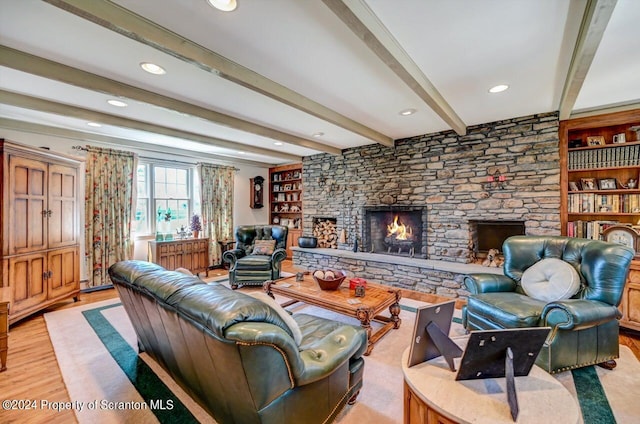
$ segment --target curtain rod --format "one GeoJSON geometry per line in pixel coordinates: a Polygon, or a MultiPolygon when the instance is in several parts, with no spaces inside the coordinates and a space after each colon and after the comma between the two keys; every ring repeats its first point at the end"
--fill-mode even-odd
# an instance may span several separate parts
{"type": "MultiPolygon", "coordinates": [[[[178,161],[171,159],[161,159],[156,157],[138,156],[139,159],[143,159],[148,160],[165,162],[172,163],[195,166],[198,163],[178,161]]],[[[76,150],[89,151],[86,147],[78,145],[74,146],[72,146],[72,149],[76,150]]],[[[239,171],[239,168],[229,166],[232,167],[234,171],[239,171]]],[[[226,165],[220,165],[223,166],[228,166],[226,165]]]]}

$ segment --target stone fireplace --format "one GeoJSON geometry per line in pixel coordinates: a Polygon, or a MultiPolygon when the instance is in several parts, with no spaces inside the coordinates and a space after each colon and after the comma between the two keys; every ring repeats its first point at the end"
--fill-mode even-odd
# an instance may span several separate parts
{"type": "Polygon", "coordinates": [[[413,257],[426,258],[427,247],[426,242],[427,215],[425,207],[399,206],[369,206],[364,208],[363,213],[364,218],[363,233],[363,250],[376,253],[413,257]]]}

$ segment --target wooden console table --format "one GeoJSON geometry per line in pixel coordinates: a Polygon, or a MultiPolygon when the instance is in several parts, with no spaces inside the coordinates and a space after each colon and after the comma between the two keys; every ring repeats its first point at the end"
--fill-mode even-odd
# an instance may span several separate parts
{"type": "MultiPolygon", "coordinates": [[[[444,424],[467,423],[486,424],[513,423],[507,399],[506,378],[501,378],[455,381],[456,372],[452,372],[442,356],[408,368],[409,347],[404,352],[401,360],[404,377],[404,424],[444,424]]],[[[515,378],[519,409],[518,424],[556,423],[577,423],[580,418],[580,414],[577,402],[571,394],[556,378],[534,364],[529,375],[515,378]]],[[[459,345],[465,345],[455,340],[459,345]]]]}
{"type": "Polygon", "coordinates": [[[202,272],[207,272],[208,268],[209,238],[196,238],[192,239],[184,239],[168,241],[149,241],[149,261],[160,265],[168,270],[174,270],[178,268],[186,268],[194,274],[202,272]]]}

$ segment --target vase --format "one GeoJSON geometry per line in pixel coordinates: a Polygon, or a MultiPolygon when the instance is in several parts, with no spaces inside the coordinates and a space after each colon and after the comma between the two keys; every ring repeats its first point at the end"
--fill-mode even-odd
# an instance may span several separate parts
{"type": "Polygon", "coordinates": [[[197,239],[198,237],[199,239],[199,232],[198,230],[194,230],[193,232],[192,230],[193,236],[193,237],[197,239]]]}

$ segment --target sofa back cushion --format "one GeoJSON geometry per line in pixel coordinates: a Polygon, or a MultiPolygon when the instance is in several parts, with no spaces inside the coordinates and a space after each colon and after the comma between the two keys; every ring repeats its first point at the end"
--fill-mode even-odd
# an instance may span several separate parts
{"type": "Polygon", "coordinates": [[[503,252],[505,257],[504,274],[518,283],[517,292],[524,293],[520,283],[524,271],[541,260],[547,258],[556,258],[568,263],[578,272],[581,282],[581,289],[572,297],[577,298],[600,301],[617,306],[620,302],[629,267],[634,254],[632,250],[624,246],[595,240],[558,236],[511,236],[503,243],[503,252]]]}

